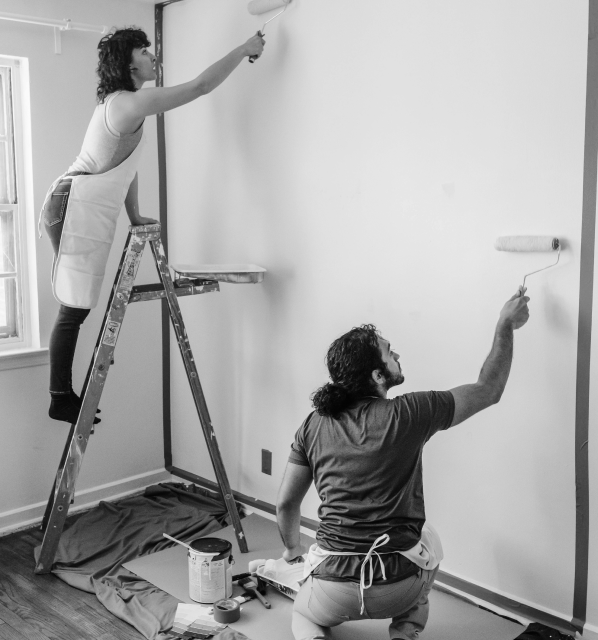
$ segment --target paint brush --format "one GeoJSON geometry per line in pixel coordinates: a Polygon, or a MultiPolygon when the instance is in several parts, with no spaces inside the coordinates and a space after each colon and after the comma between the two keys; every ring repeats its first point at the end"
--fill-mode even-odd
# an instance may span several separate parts
{"type": "Polygon", "coordinates": [[[253,595],[263,604],[265,608],[270,609],[271,605],[258,590],[258,585],[249,577],[247,578],[243,578],[238,581],[239,586],[243,587],[246,591],[253,595]]]}
{"type": "Polygon", "coordinates": [[[164,537],[180,545],[185,547],[190,550],[196,552],[190,545],[179,540],[165,533],[163,533],[163,537],[164,537]]]}

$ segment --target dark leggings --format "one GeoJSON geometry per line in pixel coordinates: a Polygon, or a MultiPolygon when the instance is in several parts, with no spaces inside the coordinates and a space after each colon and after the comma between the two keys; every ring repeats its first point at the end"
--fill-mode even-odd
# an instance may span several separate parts
{"type": "Polygon", "coordinates": [[[50,360],[50,394],[55,395],[69,395],[72,387],[72,367],[80,326],[89,314],[91,310],[69,307],[61,304],[58,315],[51,334],[49,346],[50,360]]]}
{"type": "MultiPolygon", "coordinates": [[[[70,394],[72,386],[72,367],[80,326],[90,313],[90,309],[77,308],[61,305],[51,334],[49,346],[50,360],[50,393],[54,396],[70,394]]],[[[70,191],[70,181],[63,181],[57,185],[45,209],[44,222],[56,256],[58,253],[64,221],[63,219],[70,191]]]]}

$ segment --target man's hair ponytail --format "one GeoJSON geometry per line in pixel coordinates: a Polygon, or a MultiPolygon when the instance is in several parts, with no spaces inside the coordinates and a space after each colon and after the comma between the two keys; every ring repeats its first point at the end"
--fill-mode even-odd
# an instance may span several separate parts
{"type": "Polygon", "coordinates": [[[375,394],[376,386],[371,375],[373,371],[377,369],[387,375],[388,369],[382,358],[378,341],[379,334],[375,326],[370,324],[366,324],[354,328],[333,342],[328,351],[326,358],[326,362],[332,383],[325,384],[312,394],[312,403],[318,414],[325,416],[336,417],[356,400],[362,397],[375,394]]]}

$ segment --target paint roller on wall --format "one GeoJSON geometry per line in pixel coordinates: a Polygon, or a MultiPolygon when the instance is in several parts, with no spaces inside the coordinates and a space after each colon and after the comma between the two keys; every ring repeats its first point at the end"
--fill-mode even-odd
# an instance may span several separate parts
{"type": "MultiPolygon", "coordinates": [[[[265,26],[274,19],[282,14],[287,9],[288,5],[292,0],[251,0],[248,5],[248,10],[251,15],[260,15],[272,11],[281,7],[285,7],[284,8],[265,22],[261,30],[256,33],[261,37],[264,37],[265,26]]],[[[249,56],[249,62],[252,63],[257,59],[257,56],[249,56]]]]}
{"type": "Polygon", "coordinates": [[[550,236],[504,236],[496,239],[494,246],[496,250],[510,252],[548,252],[557,251],[557,259],[554,263],[525,275],[523,281],[523,288],[525,288],[525,282],[527,277],[544,270],[555,266],[559,263],[561,248],[561,244],[558,238],[550,236]]]}

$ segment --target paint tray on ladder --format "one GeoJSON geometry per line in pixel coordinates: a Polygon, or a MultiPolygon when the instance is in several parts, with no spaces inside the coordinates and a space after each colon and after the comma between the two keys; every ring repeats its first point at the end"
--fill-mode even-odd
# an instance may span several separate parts
{"type": "Polygon", "coordinates": [[[263,281],[266,269],[256,265],[250,264],[203,264],[197,265],[179,264],[170,266],[176,274],[176,278],[183,278],[213,280],[221,282],[234,283],[258,283],[263,281]]]}
{"type": "Polygon", "coordinates": [[[278,558],[275,564],[275,577],[273,577],[266,572],[264,565],[258,567],[256,574],[265,582],[273,587],[281,593],[295,600],[300,587],[299,581],[303,579],[304,563],[302,562],[292,564],[288,564],[283,558],[278,558]]]}

